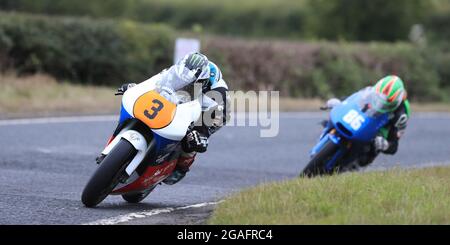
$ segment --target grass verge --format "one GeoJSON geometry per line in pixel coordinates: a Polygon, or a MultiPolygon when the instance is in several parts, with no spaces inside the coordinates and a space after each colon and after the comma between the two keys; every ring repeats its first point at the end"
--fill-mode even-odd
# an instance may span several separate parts
{"type": "Polygon", "coordinates": [[[15,117],[24,117],[56,115],[105,114],[115,113],[119,110],[120,102],[120,98],[114,98],[114,88],[95,86],[91,86],[71,84],[66,82],[58,82],[54,79],[45,75],[36,75],[25,77],[18,77],[14,74],[4,74],[0,76],[0,118],[15,117]]]}
{"type": "MultiPolygon", "coordinates": [[[[120,97],[114,97],[115,88],[109,87],[79,85],[66,82],[57,82],[54,78],[42,74],[24,77],[18,77],[12,73],[7,74],[0,74],[0,118],[47,116],[70,115],[103,114],[114,114],[118,113],[120,104],[120,97]]],[[[324,104],[324,100],[316,99],[288,98],[280,98],[279,105],[281,111],[287,111],[291,112],[302,111],[319,111],[319,107],[324,104]]],[[[440,103],[432,103],[430,104],[412,104],[413,112],[426,112],[430,111],[439,112],[450,112],[450,104],[440,103]]],[[[246,98],[257,102],[257,97],[237,97],[233,97],[235,105],[245,103],[246,98]]],[[[255,108],[250,108],[247,106],[241,107],[235,106],[234,110],[239,111],[255,111],[255,108]]]]}
{"type": "Polygon", "coordinates": [[[435,167],[431,168],[408,170],[396,169],[383,172],[352,173],[335,176],[310,179],[296,179],[279,183],[267,184],[246,190],[230,197],[218,206],[208,222],[210,224],[348,224],[450,224],[450,167],[435,167]]]}

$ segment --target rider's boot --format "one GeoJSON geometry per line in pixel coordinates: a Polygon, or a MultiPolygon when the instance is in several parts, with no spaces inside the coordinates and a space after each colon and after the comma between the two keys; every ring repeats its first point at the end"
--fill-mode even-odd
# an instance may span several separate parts
{"type": "Polygon", "coordinates": [[[170,185],[172,185],[178,182],[185,177],[186,173],[189,171],[190,167],[194,161],[195,160],[196,152],[188,153],[187,153],[183,151],[179,158],[175,169],[170,176],[166,178],[163,182],[164,183],[170,185]]]}

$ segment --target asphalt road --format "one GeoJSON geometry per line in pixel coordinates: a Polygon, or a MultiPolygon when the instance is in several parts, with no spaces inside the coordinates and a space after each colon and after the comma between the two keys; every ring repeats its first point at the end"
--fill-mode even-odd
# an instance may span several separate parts
{"type": "MultiPolygon", "coordinates": [[[[95,157],[102,149],[106,140],[116,125],[113,117],[84,118],[49,120],[0,121],[0,224],[83,224],[93,222],[97,224],[194,224],[203,223],[214,206],[212,202],[220,200],[232,192],[264,182],[295,178],[308,161],[308,152],[315,143],[321,128],[317,123],[327,115],[323,113],[287,113],[280,116],[280,134],[274,138],[259,138],[260,127],[225,127],[211,138],[208,153],[199,156],[192,169],[184,180],[173,186],[160,185],[142,204],[128,204],[118,196],[108,197],[98,208],[88,209],[83,206],[80,200],[82,189],[97,166],[94,162],[95,157]]],[[[412,118],[397,155],[379,157],[371,168],[383,168],[397,166],[405,167],[450,164],[450,114],[417,114],[412,118]]]]}

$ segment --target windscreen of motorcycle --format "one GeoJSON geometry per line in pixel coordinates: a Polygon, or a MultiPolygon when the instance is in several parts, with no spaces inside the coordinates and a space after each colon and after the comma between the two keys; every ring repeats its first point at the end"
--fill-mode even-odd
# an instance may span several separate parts
{"type": "Polygon", "coordinates": [[[366,102],[366,90],[362,90],[354,94],[348,98],[339,105],[333,108],[330,114],[331,121],[339,133],[341,135],[350,140],[364,142],[369,142],[375,137],[381,127],[383,127],[387,122],[388,118],[388,114],[373,113],[374,109],[372,111],[366,102]]]}
{"type": "Polygon", "coordinates": [[[143,122],[152,129],[161,129],[169,125],[173,120],[175,116],[176,109],[176,105],[165,98],[155,91],[150,91],[140,96],[135,102],[133,110],[134,117],[138,119],[143,122]]]}

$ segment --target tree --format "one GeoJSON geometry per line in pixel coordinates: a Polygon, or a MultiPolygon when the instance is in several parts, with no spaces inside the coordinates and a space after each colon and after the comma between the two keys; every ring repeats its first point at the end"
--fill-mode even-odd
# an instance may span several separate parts
{"type": "Polygon", "coordinates": [[[309,9],[308,28],[312,29],[308,32],[319,38],[334,39],[340,39],[366,41],[375,40],[394,41],[407,39],[411,26],[417,23],[421,23],[431,10],[432,5],[430,1],[426,0],[325,0],[310,0],[308,5],[309,9]]]}

